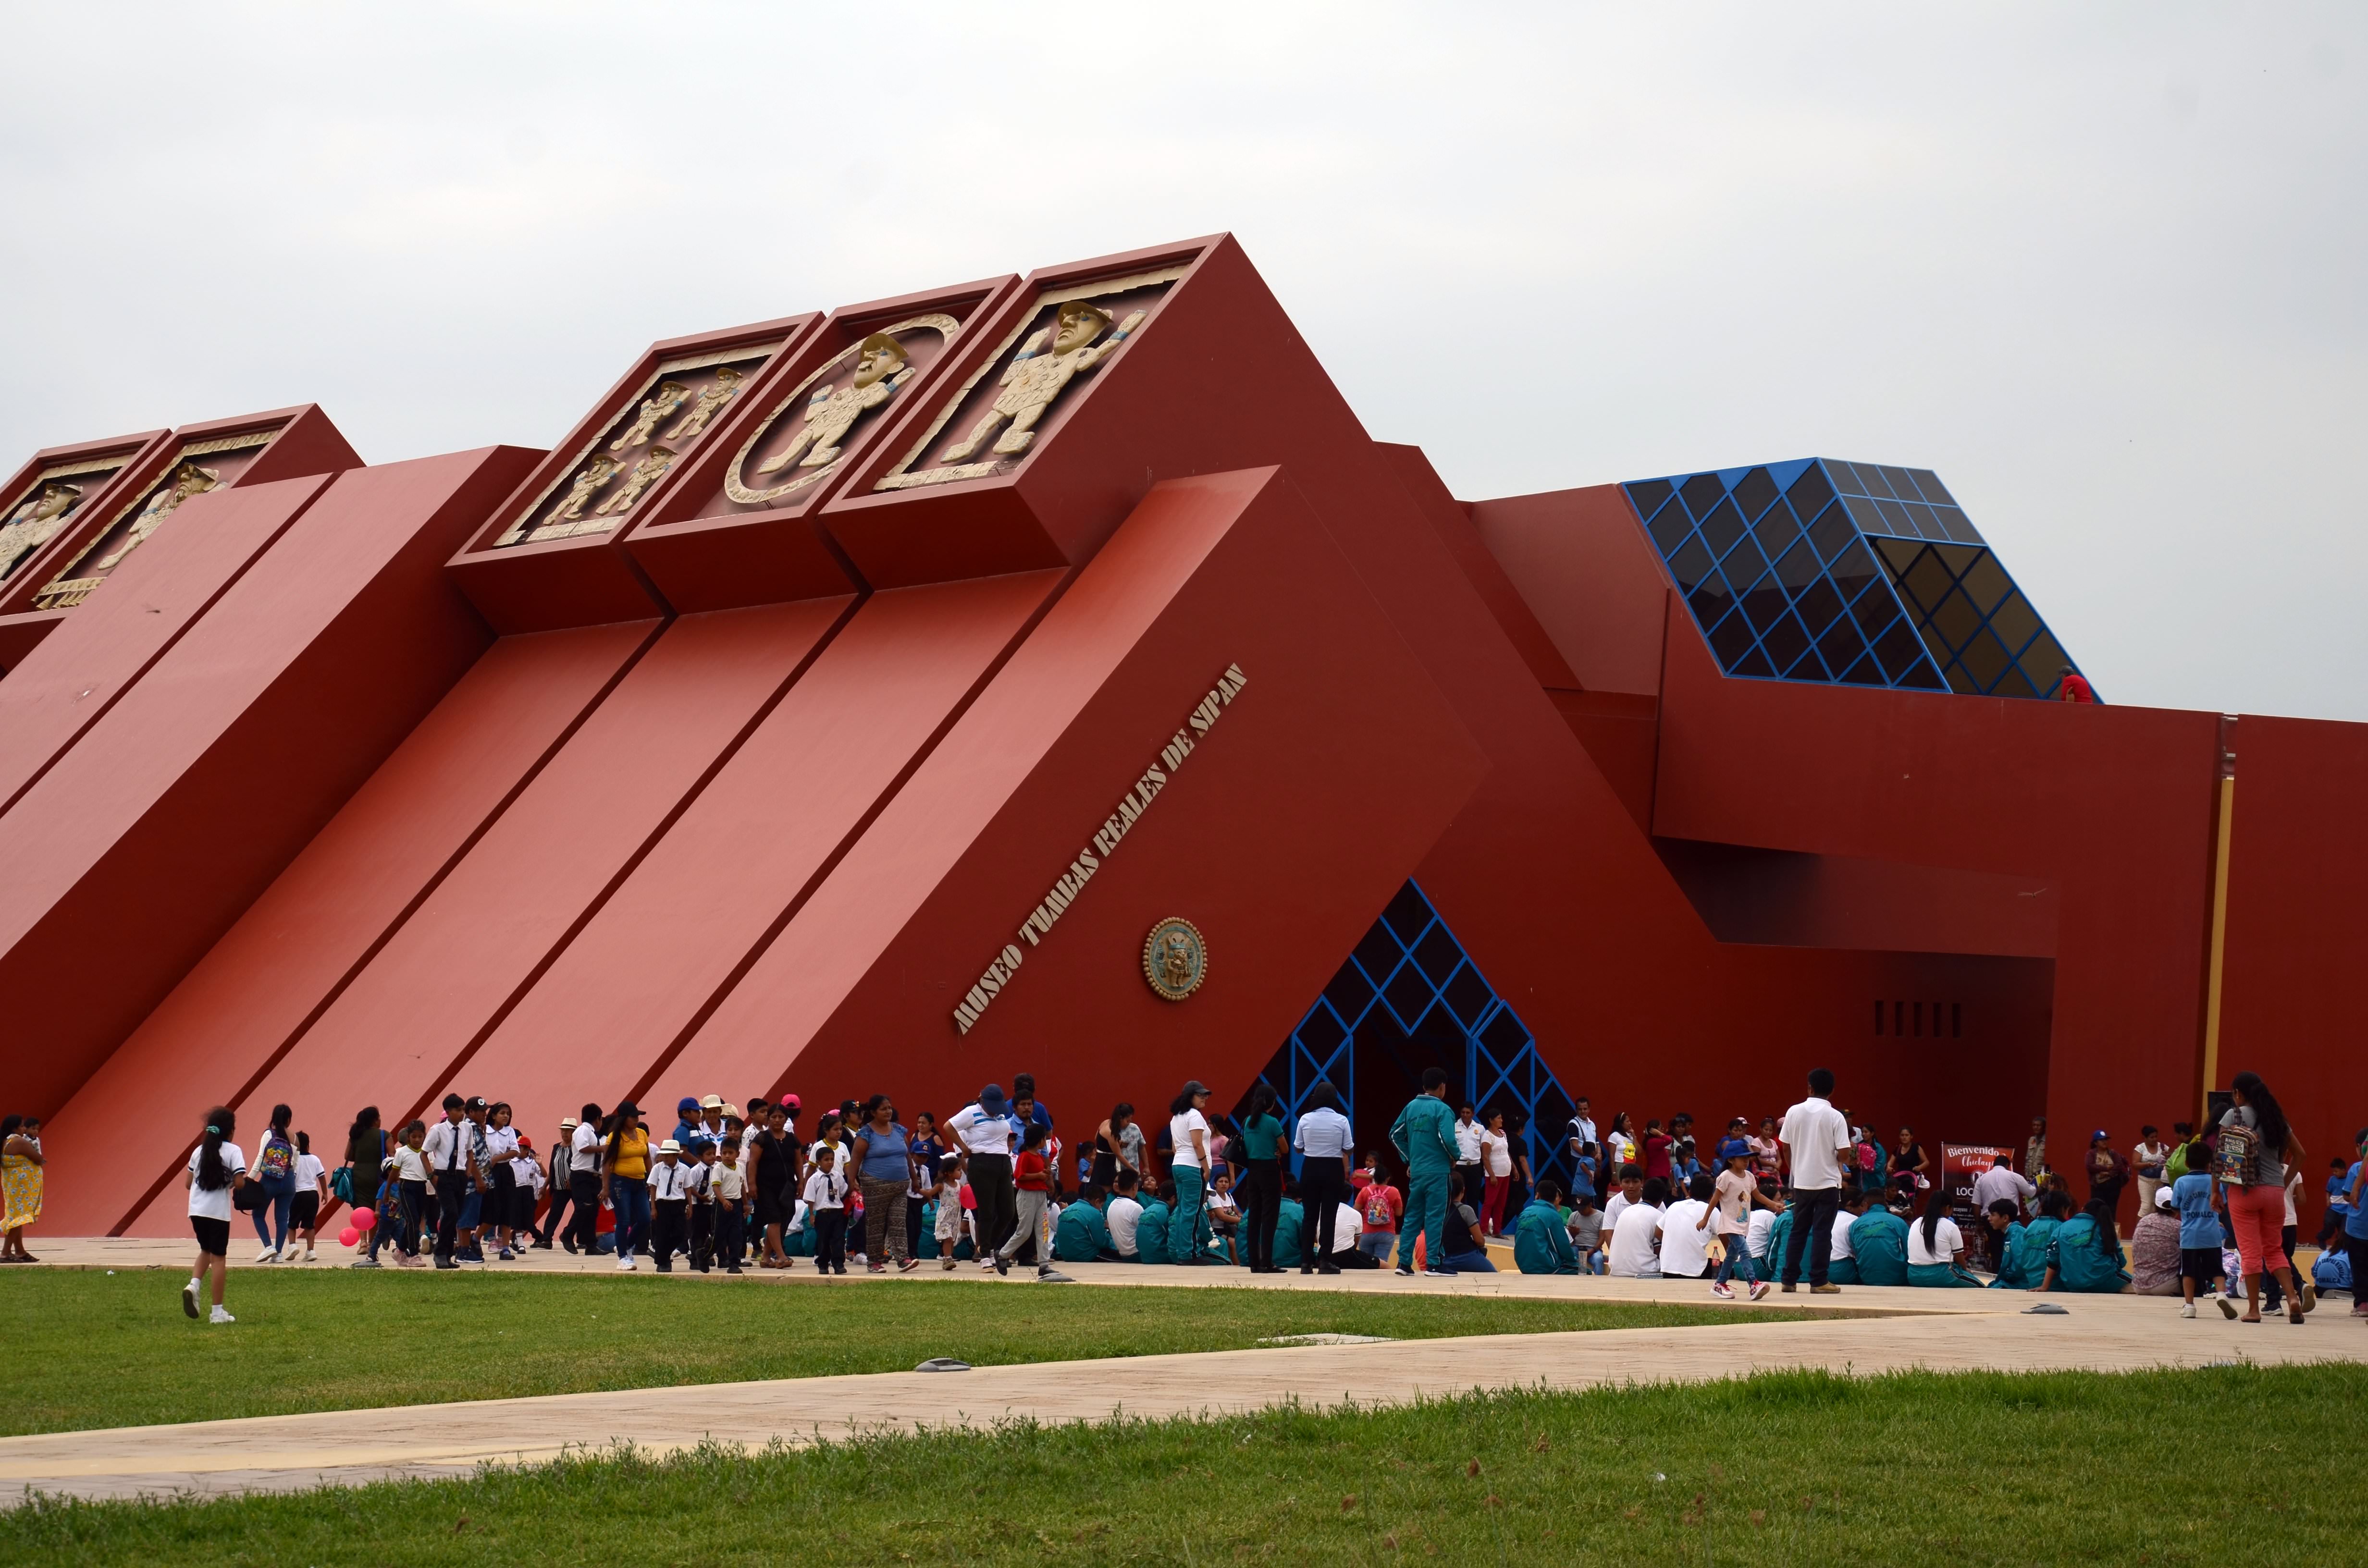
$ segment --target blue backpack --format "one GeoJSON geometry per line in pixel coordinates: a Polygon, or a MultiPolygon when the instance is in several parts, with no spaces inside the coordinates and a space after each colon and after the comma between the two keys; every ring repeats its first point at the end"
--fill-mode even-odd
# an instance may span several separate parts
{"type": "Polygon", "coordinates": [[[2330,1290],[2342,1290],[2357,1297],[2350,1259],[2347,1254],[2335,1251],[2323,1252],[2314,1265],[2312,1271],[2313,1281],[2317,1290],[2323,1294],[2330,1290]]]}

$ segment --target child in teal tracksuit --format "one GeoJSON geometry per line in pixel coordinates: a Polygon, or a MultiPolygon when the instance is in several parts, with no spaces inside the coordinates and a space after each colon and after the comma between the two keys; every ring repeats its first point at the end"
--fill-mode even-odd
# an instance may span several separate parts
{"type": "MultiPolygon", "coordinates": [[[[1564,1218],[1555,1202],[1560,1195],[1558,1183],[1543,1177],[1535,1186],[1531,1200],[1516,1221],[1514,1255],[1520,1273],[1575,1275],[1580,1271],[1577,1256],[1564,1218]]],[[[1740,1237],[1731,1244],[1741,1245],[1740,1237]]]]}

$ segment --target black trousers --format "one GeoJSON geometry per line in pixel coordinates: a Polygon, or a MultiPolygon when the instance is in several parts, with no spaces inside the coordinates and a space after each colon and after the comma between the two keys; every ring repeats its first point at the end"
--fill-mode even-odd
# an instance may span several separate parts
{"type": "Polygon", "coordinates": [[[472,1185],[467,1172],[439,1171],[435,1173],[434,1185],[439,1200],[435,1255],[438,1260],[450,1260],[456,1249],[459,1217],[472,1185]]]}
{"type": "Polygon", "coordinates": [[[846,1253],[845,1243],[847,1217],[845,1209],[809,1210],[809,1221],[815,1229],[815,1257],[817,1268],[844,1272],[846,1253]]]}
{"type": "Polygon", "coordinates": [[[660,1271],[670,1271],[670,1258],[675,1253],[688,1250],[688,1199],[656,1199],[653,1203],[652,1236],[650,1250],[660,1271]]]}
{"type": "Polygon", "coordinates": [[[985,1256],[997,1251],[1017,1226],[1017,1205],[1011,1161],[1008,1155],[975,1153],[969,1156],[969,1180],[976,1203],[973,1216],[979,1256],[985,1256]]]}
{"type": "MultiPolygon", "coordinates": [[[[551,1198],[541,1224],[536,1232],[536,1240],[545,1247],[554,1246],[565,1221],[562,1217],[567,1213],[574,1199],[574,1184],[572,1176],[563,1165],[550,1187],[551,1198]]],[[[573,1234],[572,1229],[566,1233],[573,1234]]]]}
{"type": "Polygon", "coordinates": [[[1273,1267],[1274,1236],[1277,1226],[1281,1196],[1281,1166],[1279,1159],[1253,1159],[1246,1161],[1240,1192],[1247,1241],[1247,1265],[1256,1270],[1273,1267]]]}
{"type": "Polygon", "coordinates": [[[715,1206],[712,1201],[691,1204],[689,1219],[690,1236],[689,1250],[691,1267],[696,1270],[706,1271],[711,1267],[714,1240],[715,1206]]]}
{"type": "Polygon", "coordinates": [[[1308,1220],[1303,1233],[1303,1273],[1316,1265],[1339,1262],[1335,1256],[1336,1232],[1339,1207],[1346,1198],[1346,1177],[1338,1156],[1308,1156],[1304,1162],[1300,1179],[1301,1199],[1308,1220]]]}
{"type": "Polygon", "coordinates": [[[598,1220],[600,1210],[600,1177],[598,1172],[575,1171],[570,1175],[570,1191],[574,1210],[571,1221],[578,1247],[586,1255],[596,1252],[598,1244],[598,1220]]]}
{"type": "Polygon", "coordinates": [[[716,1252],[726,1268],[737,1268],[742,1262],[745,1250],[745,1217],[740,1204],[723,1204],[716,1208],[716,1252]]]}
{"type": "Polygon", "coordinates": [[[1839,1188],[1794,1189],[1792,1194],[1790,1211],[1793,1221],[1781,1270],[1781,1281],[1790,1286],[1800,1278],[1803,1251],[1805,1244],[1808,1254],[1809,1280],[1813,1287],[1827,1283],[1832,1223],[1839,1208],[1839,1188]]]}

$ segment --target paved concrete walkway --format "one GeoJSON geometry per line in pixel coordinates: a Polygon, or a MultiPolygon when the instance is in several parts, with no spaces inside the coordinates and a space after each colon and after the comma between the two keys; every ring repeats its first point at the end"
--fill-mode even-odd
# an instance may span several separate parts
{"type": "MultiPolygon", "coordinates": [[[[468,1475],[478,1463],[530,1461],[626,1439],[660,1453],[711,1439],[753,1445],[844,1437],[856,1430],[843,1412],[864,1410],[866,1431],[1029,1418],[1047,1422],[1248,1411],[1293,1398],[1314,1405],[1395,1403],[1472,1389],[1708,1380],[1790,1367],[1865,1375],[1897,1369],[2119,1370],[2230,1361],[2368,1360],[2368,1334],[2339,1298],[2301,1328],[2226,1323],[2213,1309],[2188,1322],[2169,1299],[2062,1296],[2066,1315],[2029,1316],[2025,1292],[1853,1289],[1839,1298],[1770,1294],[1767,1304],[1839,1309],[1817,1322],[1775,1322],[1738,1302],[1734,1324],[1302,1346],[991,1368],[950,1374],[893,1373],[483,1401],[460,1423],[451,1405],[424,1405],[0,1438],[0,1506],[34,1491],[97,1497],[284,1490],[384,1478],[468,1475]]],[[[1452,1280],[1400,1279],[1387,1273],[1249,1277],[1237,1270],[1079,1266],[1071,1270],[1087,1286],[1314,1288],[1633,1301],[1709,1301],[1702,1283],[1473,1275],[1452,1280]]],[[[151,1260],[138,1242],[50,1243],[43,1257],[82,1266],[187,1267],[176,1249],[151,1260]]],[[[683,1276],[686,1289],[751,1287],[758,1279],[819,1288],[894,1288],[885,1280],[822,1281],[796,1271],[741,1278],[683,1276]]],[[[592,1267],[537,1254],[533,1270],[592,1267]]],[[[979,1277],[974,1267],[947,1276],[932,1268],[903,1280],[979,1277]]],[[[1042,1289],[1014,1274],[1009,1289],[1042,1289]]]]}

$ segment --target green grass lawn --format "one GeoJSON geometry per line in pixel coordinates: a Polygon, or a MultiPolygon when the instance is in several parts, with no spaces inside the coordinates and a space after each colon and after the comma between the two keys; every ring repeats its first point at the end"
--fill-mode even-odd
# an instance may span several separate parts
{"type": "Polygon", "coordinates": [[[2126,1374],[1901,1375],[1860,1381],[1790,1372],[1713,1385],[1465,1397],[1419,1408],[898,1436],[806,1450],[574,1460],[438,1483],[176,1505],[39,1503],[6,1518],[7,1554],[48,1565],[131,1561],[333,1564],[430,1561],[443,1553],[482,1562],[689,1563],[2204,1563],[2351,1561],[2368,1497],[2358,1413],[2368,1404],[2368,1368],[2342,1366],[2126,1374]]]}
{"type": "Polygon", "coordinates": [[[980,1280],[780,1286],[468,1271],[456,1274],[235,1271],[229,1284],[233,1327],[192,1324],[180,1313],[176,1271],[0,1270],[0,1435],[336,1409],[705,1382],[908,1369],[928,1357],[950,1356],[979,1365],[1247,1347],[1268,1335],[1336,1331],[1402,1338],[1736,1322],[1732,1309],[1253,1290],[1014,1286],[980,1280]]]}

